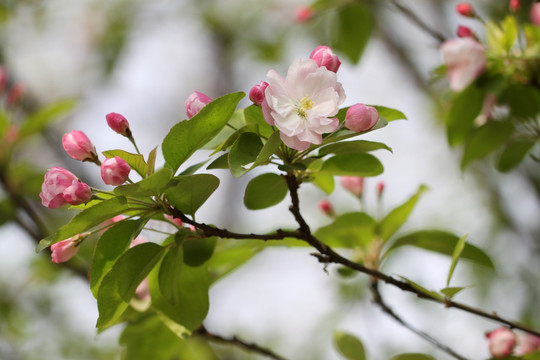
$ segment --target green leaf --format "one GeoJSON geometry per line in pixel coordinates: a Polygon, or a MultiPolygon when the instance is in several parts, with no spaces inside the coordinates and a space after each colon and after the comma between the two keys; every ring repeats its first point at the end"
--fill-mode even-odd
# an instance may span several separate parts
{"type": "Polygon", "coordinates": [[[206,160],[192,165],[183,170],[179,175],[192,175],[196,173],[196,171],[203,167],[207,162],[209,160],[206,160]]]}
{"type": "Polygon", "coordinates": [[[422,293],[426,294],[436,299],[443,300],[443,298],[440,294],[435,291],[429,290],[415,282],[403,276],[398,275],[401,279],[410,285],[414,288],[422,293]]]}
{"type": "Polygon", "coordinates": [[[527,139],[517,139],[508,143],[503,150],[500,155],[496,165],[497,169],[502,172],[508,172],[515,168],[523,159],[535,144],[535,141],[527,139]]]}
{"type": "Polygon", "coordinates": [[[368,6],[362,3],[351,3],[339,8],[331,26],[331,47],[335,50],[343,52],[352,63],[357,64],[359,61],[363,52],[369,41],[373,28],[373,21],[370,9],[368,6]]]}
{"type": "Polygon", "coordinates": [[[229,153],[224,153],[208,165],[207,169],[229,169],[229,165],[228,160],[229,153]]]}
{"type": "Polygon", "coordinates": [[[369,154],[362,153],[358,154],[339,154],[332,157],[325,161],[320,171],[336,176],[359,176],[364,177],[380,175],[384,170],[383,166],[377,158],[369,154]]]}
{"type": "MultiPolygon", "coordinates": [[[[451,233],[437,230],[422,230],[406,235],[396,240],[386,252],[384,257],[396,249],[403,246],[413,246],[438,253],[445,255],[451,256],[460,238],[451,233]]],[[[494,265],[489,257],[484,251],[469,243],[466,243],[461,256],[463,258],[471,261],[479,265],[494,269],[494,265]]]]}
{"type": "Polygon", "coordinates": [[[4,138],[9,128],[10,123],[11,125],[11,120],[9,116],[5,111],[1,110],[0,111],[0,138],[4,138]]]}
{"type": "Polygon", "coordinates": [[[26,137],[32,134],[42,132],[52,121],[56,120],[67,113],[74,109],[76,105],[76,101],[72,99],[68,99],[53,103],[46,106],[29,115],[21,126],[19,133],[20,137],[26,137]]]}
{"type": "Polygon", "coordinates": [[[420,353],[404,353],[395,356],[390,359],[391,360],[436,360],[435,358],[429,355],[420,353]]]}
{"type": "Polygon", "coordinates": [[[501,146],[512,135],[514,128],[510,121],[499,122],[497,121],[490,121],[480,127],[475,129],[466,140],[464,152],[461,164],[462,171],[472,161],[485,157],[501,146]]]}
{"type": "Polygon", "coordinates": [[[331,194],[334,191],[335,185],[334,177],[332,175],[323,173],[314,173],[311,178],[311,182],[320,189],[327,194],[331,194]]]}
{"type": "Polygon", "coordinates": [[[515,84],[510,86],[503,92],[499,98],[500,104],[507,104],[510,108],[511,115],[522,118],[536,117],[540,110],[540,91],[531,86],[515,84]]]}
{"type": "Polygon", "coordinates": [[[465,289],[467,287],[447,287],[445,288],[440,290],[440,292],[449,298],[452,298],[458,293],[465,289]]]}
{"type": "Polygon", "coordinates": [[[263,146],[263,144],[259,136],[254,133],[248,132],[240,135],[240,136],[231,148],[228,159],[230,170],[233,176],[237,177],[241,176],[250,170],[251,166],[255,161],[263,146]]]}
{"type": "Polygon", "coordinates": [[[233,133],[224,141],[218,146],[217,146],[213,152],[210,156],[214,155],[215,154],[220,151],[224,151],[231,147],[238,139],[242,134],[251,132],[252,133],[257,131],[257,125],[255,124],[249,124],[240,128],[233,133]]]}
{"type": "Polygon", "coordinates": [[[245,95],[244,93],[233,93],[221,97],[208,104],[196,115],[190,119],[179,122],[173,127],[165,138],[161,148],[166,162],[175,172],[194,152],[202,147],[219,133],[227,123],[232,116],[238,103],[245,95]]]}
{"type": "Polygon", "coordinates": [[[375,231],[376,223],[374,219],[366,213],[355,212],[341,215],[336,218],[333,223],[320,228],[315,232],[315,236],[328,246],[349,248],[364,247],[371,243],[375,236],[375,231]]]}
{"type": "Polygon", "coordinates": [[[209,301],[208,294],[210,283],[210,278],[206,266],[191,267],[184,264],[179,274],[172,274],[166,271],[156,270],[151,273],[149,279],[149,287],[152,300],[152,307],[154,308],[171,321],[184,327],[190,331],[199,328],[205,318],[209,308],[209,301]],[[165,300],[162,293],[163,289],[159,287],[161,282],[173,287],[166,290],[175,294],[173,295],[169,294],[169,298],[174,299],[174,303],[165,300]],[[159,279],[157,275],[161,275],[165,278],[159,279]],[[173,277],[173,279],[166,279],[167,276],[173,277]]]}
{"type": "Polygon", "coordinates": [[[518,37],[519,31],[519,27],[515,17],[509,15],[501,22],[501,26],[504,32],[503,42],[502,45],[508,54],[511,50],[518,37]]]}
{"type": "Polygon", "coordinates": [[[102,154],[108,158],[113,158],[114,156],[118,156],[127,162],[130,167],[134,170],[144,179],[148,174],[148,166],[145,161],[143,155],[129,153],[123,150],[110,150],[108,151],[104,151],[102,154]]]}
{"type": "Polygon", "coordinates": [[[176,290],[176,287],[179,282],[180,276],[182,272],[184,262],[183,261],[184,254],[183,253],[183,247],[177,245],[168,249],[163,259],[159,268],[158,277],[159,288],[164,300],[172,305],[179,303],[178,294],[176,290]]]}
{"type": "Polygon", "coordinates": [[[265,248],[269,242],[264,242],[258,241],[256,242],[221,239],[217,244],[213,256],[208,261],[208,266],[209,270],[212,275],[212,281],[216,281],[244,264],[265,248]]]}
{"type": "Polygon", "coordinates": [[[244,198],[244,203],[247,208],[251,210],[255,210],[267,208],[275,205],[279,203],[284,199],[288,192],[288,185],[283,177],[273,173],[265,173],[250,180],[246,188],[244,198]]]}
{"type": "Polygon", "coordinates": [[[172,185],[165,192],[166,197],[173,206],[188,215],[194,215],[196,211],[200,208],[218,187],[220,182],[216,176],[209,174],[195,174],[193,175],[184,175],[173,178],[172,185]]]}
{"type": "Polygon", "coordinates": [[[447,286],[449,286],[452,276],[458,261],[464,249],[466,244],[467,234],[459,239],[454,250],[452,254],[452,260],[447,278],[447,286]]]}
{"type": "Polygon", "coordinates": [[[172,176],[172,170],[168,168],[163,168],[158,171],[151,176],[140,181],[136,183],[119,186],[114,189],[115,194],[127,196],[138,197],[159,196],[168,185],[172,176]]]}
{"type": "Polygon", "coordinates": [[[209,237],[205,238],[198,238],[186,239],[182,244],[184,250],[183,255],[183,260],[185,264],[194,267],[200,266],[206,262],[212,257],[217,241],[217,237],[209,237]]]}
{"type": "Polygon", "coordinates": [[[55,233],[40,241],[36,250],[38,252],[57,242],[86,231],[114,217],[115,216],[127,211],[130,207],[125,197],[121,196],[106,200],[84,210],[78,214],[67,224],[63,226],[55,233]]]}
{"type": "Polygon", "coordinates": [[[252,169],[258,166],[263,165],[269,162],[270,157],[277,151],[279,147],[282,143],[279,132],[274,132],[268,139],[259,153],[255,161],[250,169],[252,169]]]}
{"type": "Polygon", "coordinates": [[[334,143],[325,146],[319,150],[319,155],[322,156],[329,154],[334,154],[363,153],[383,149],[387,150],[392,152],[391,148],[384,144],[379,142],[375,142],[363,140],[358,140],[354,141],[350,141],[334,143]]]}
{"type": "Polygon", "coordinates": [[[93,294],[97,299],[98,288],[103,278],[112,267],[115,262],[124,251],[128,248],[132,241],[140,232],[148,220],[147,218],[137,220],[123,220],[113,225],[101,236],[96,245],[93,256],[93,260],[89,275],[90,287],[93,294]]]}
{"type": "Polygon", "coordinates": [[[415,194],[403,204],[395,208],[386,215],[381,221],[379,226],[379,230],[381,238],[384,242],[388,241],[406,221],[408,219],[418,200],[423,193],[429,189],[425,185],[421,185],[415,194]]]}
{"type": "Polygon", "coordinates": [[[339,352],[348,360],[365,360],[366,358],[364,347],[362,343],[359,339],[354,336],[344,332],[336,331],[333,336],[334,344],[339,352]]]}
{"type": "Polygon", "coordinates": [[[147,176],[150,176],[154,174],[155,170],[155,164],[157,153],[157,147],[156,147],[152,150],[151,150],[148,156],[147,165],[147,176]]]}
{"type": "Polygon", "coordinates": [[[483,105],[484,94],[480,89],[473,84],[461,92],[457,94],[446,116],[445,120],[447,131],[448,140],[450,145],[454,146],[464,141],[469,132],[473,129],[474,120],[481,112],[483,105]]]}
{"type": "Polygon", "coordinates": [[[367,105],[374,107],[377,111],[379,115],[379,117],[383,117],[385,120],[389,122],[397,120],[407,120],[407,118],[404,113],[396,109],[390,108],[384,106],[376,105],[367,105]]]}
{"type": "Polygon", "coordinates": [[[255,105],[252,105],[244,109],[244,113],[245,119],[247,124],[258,124],[258,133],[262,136],[268,138],[274,133],[274,129],[265,120],[260,107],[255,105]]]}
{"type": "Polygon", "coordinates": [[[143,243],[128,250],[120,256],[109,272],[103,279],[99,288],[97,300],[99,313],[99,317],[97,323],[97,328],[104,328],[113,324],[118,319],[128,306],[129,301],[133,298],[136,288],[150,272],[159,261],[163,255],[165,248],[153,243],[143,243]]]}

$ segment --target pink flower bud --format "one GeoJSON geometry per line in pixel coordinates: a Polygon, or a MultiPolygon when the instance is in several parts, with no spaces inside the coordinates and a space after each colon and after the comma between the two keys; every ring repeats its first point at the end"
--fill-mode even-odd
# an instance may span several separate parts
{"type": "Polygon", "coordinates": [[[296,9],[295,14],[295,21],[299,23],[304,23],[310,21],[313,17],[314,13],[313,9],[309,6],[301,6],[296,9]]]}
{"type": "Polygon", "coordinates": [[[491,332],[486,333],[486,337],[488,338],[488,345],[489,351],[492,357],[497,358],[505,358],[511,354],[516,343],[516,336],[509,328],[501,327],[491,332]]]}
{"type": "Polygon", "coordinates": [[[67,203],[73,205],[77,205],[81,204],[86,203],[90,200],[92,196],[92,192],[90,188],[87,184],[82,182],[78,180],[73,180],[71,185],[64,190],[62,194],[67,203]]]}
{"type": "Polygon", "coordinates": [[[509,7],[511,12],[516,12],[520,9],[521,5],[519,0],[510,0],[509,3],[509,7]]]}
{"type": "Polygon", "coordinates": [[[109,127],[114,131],[124,136],[130,136],[131,134],[128,121],[127,120],[123,115],[116,113],[113,112],[106,115],[106,120],[108,124],[109,127]]]}
{"type": "Polygon", "coordinates": [[[182,220],[178,218],[174,218],[173,216],[168,214],[164,214],[164,218],[179,228],[181,228],[183,227],[183,223],[182,220]]]}
{"type": "Polygon", "coordinates": [[[457,35],[458,37],[463,38],[469,37],[475,39],[476,39],[476,37],[474,33],[469,27],[461,25],[459,25],[457,31],[457,35]]]}
{"type": "Polygon", "coordinates": [[[54,263],[62,263],[67,261],[71,259],[79,250],[79,246],[82,241],[89,233],[79,234],[65,240],[60,241],[50,246],[51,252],[51,258],[54,263]]]}
{"type": "Polygon", "coordinates": [[[535,2],[531,7],[530,12],[530,18],[532,23],[537,26],[540,26],[540,3],[535,2]]]}
{"type": "Polygon", "coordinates": [[[364,183],[364,179],[363,177],[353,176],[340,176],[340,181],[343,187],[347,190],[353,194],[357,196],[361,196],[363,192],[364,183]]]}
{"type": "Polygon", "coordinates": [[[377,185],[377,193],[379,197],[382,196],[383,193],[385,188],[385,183],[381,181],[377,185]]]}
{"type": "Polygon", "coordinates": [[[319,202],[319,207],[321,211],[325,214],[329,216],[334,216],[334,212],[333,208],[331,204],[328,200],[324,199],[319,202]]]}
{"type": "Polygon", "coordinates": [[[262,106],[262,104],[265,98],[265,90],[269,85],[266,81],[261,81],[260,83],[252,87],[249,93],[249,98],[254,104],[258,106],[262,106]]]}
{"type": "Polygon", "coordinates": [[[112,157],[114,158],[109,158],[103,161],[101,165],[101,176],[105,184],[112,185],[116,186],[121,185],[129,178],[129,174],[131,169],[127,162],[123,159],[117,156],[112,157]]]}
{"type": "Polygon", "coordinates": [[[315,61],[319,67],[325,66],[328,70],[333,72],[337,72],[341,64],[339,59],[328,46],[319,46],[313,50],[309,58],[315,61]]]}
{"type": "Polygon", "coordinates": [[[539,349],[540,345],[540,337],[527,333],[523,333],[525,334],[520,334],[517,338],[517,345],[514,352],[514,355],[521,356],[534,352],[539,349]]]}
{"type": "Polygon", "coordinates": [[[205,106],[213,100],[206,95],[198,91],[194,91],[187,99],[185,103],[186,113],[189,119],[194,116],[205,106]]]}
{"type": "Polygon", "coordinates": [[[451,89],[456,92],[462,91],[480,75],[484,71],[486,63],[485,47],[472,38],[458,38],[445,41],[441,47],[442,57],[448,68],[447,73],[451,89]]]}
{"type": "Polygon", "coordinates": [[[377,110],[373,107],[358,103],[350,107],[347,111],[344,124],[349,129],[356,132],[360,132],[367,131],[372,128],[377,124],[379,117],[377,110]]]}
{"type": "Polygon", "coordinates": [[[63,192],[69,187],[74,183],[72,182],[78,180],[74,174],[64,168],[58,167],[53,167],[47,171],[44,177],[44,181],[42,185],[42,189],[40,193],[40,197],[43,205],[50,208],[57,208],[67,203],[64,197],[63,192]]]}
{"type": "Polygon", "coordinates": [[[456,7],[456,11],[461,15],[467,17],[474,17],[475,15],[474,9],[473,8],[471,4],[467,3],[459,3],[456,7]]]}
{"type": "Polygon", "coordinates": [[[62,141],[63,148],[70,157],[76,160],[85,161],[95,161],[97,157],[96,151],[94,146],[86,135],[83,131],[73,130],[69,133],[64,134],[62,141]]]}
{"type": "Polygon", "coordinates": [[[0,66],[0,93],[2,93],[5,89],[7,85],[8,79],[8,74],[6,68],[2,66],[0,66]]]}

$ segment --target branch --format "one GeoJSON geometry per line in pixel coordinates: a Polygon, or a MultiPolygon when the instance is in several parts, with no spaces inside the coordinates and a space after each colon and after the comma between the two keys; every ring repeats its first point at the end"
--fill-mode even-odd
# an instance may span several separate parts
{"type": "Polygon", "coordinates": [[[211,341],[232,345],[243,349],[247,351],[256,353],[263,356],[276,360],[286,360],[286,359],[265,348],[264,348],[253,343],[249,343],[234,336],[231,338],[227,338],[208,332],[204,326],[201,326],[197,331],[192,334],[203,337],[211,341]]]}
{"type": "Polygon", "coordinates": [[[415,12],[394,0],[390,0],[390,3],[394,5],[398,10],[421,29],[427,33],[433,38],[438,41],[439,44],[445,41],[446,37],[436,30],[432,28],[428,25],[421,19],[417,16],[415,12]]]}
{"type": "Polygon", "coordinates": [[[378,282],[376,279],[372,279],[371,286],[371,290],[373,295],[374,301],[382,310],[384,312],[394,319],[399,323],[425,340],[429,342],[436,347],[457,359],[462,360],[467,360],[467,359],[458,354],[450,348],[440,342],[428,334],[415,327],[404,320],[391,309],[384,301],[380,292],[378,288],[378,282]]]}

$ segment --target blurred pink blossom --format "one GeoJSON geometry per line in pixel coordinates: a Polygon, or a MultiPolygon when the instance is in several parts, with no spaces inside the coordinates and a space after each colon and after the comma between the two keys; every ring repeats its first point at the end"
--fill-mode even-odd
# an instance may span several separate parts
{"type": "Polygon", "coordinates": [[[484,71],[486,63],[485,47],[472,38],[463,38],[451,39],[444,42],[441,48],[443,59],[448,68],[447,74],[449,79],[451,89],[456,92],[462,91],[484,71]]]}

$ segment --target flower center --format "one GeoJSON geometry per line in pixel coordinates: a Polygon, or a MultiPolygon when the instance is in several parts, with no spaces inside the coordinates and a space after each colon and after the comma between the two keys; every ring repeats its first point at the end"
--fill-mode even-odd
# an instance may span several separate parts
{"type": "Polygon", "coordinates": [[[310,99],[309,95],[305,95],[300,101],[300,107],[297,108],[297,115],[303,118],[307,118],[307,111],[311,109],[313,109],[312,108],[314,104],[312,100],[310,99]]]}

